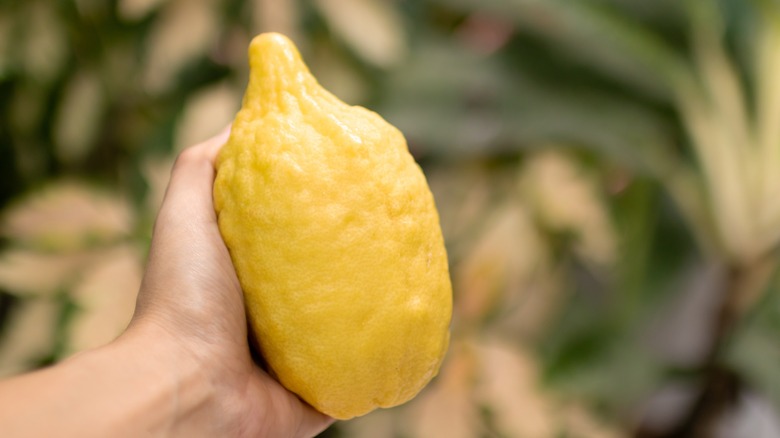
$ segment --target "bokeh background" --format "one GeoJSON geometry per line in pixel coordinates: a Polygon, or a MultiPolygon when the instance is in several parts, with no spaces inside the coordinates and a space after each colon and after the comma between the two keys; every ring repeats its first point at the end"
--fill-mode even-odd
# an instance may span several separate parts
{"type": "Polygon", "coordinates": [[[334,426],[322,436],[387,438],[532,437],[780,437],[780,280],[776,274],[780,233],[780,2],[773,0],[5,0],[0,5],[0,376],[7,376],[55,362],[78,351],[106,343],[123,330],[131,315],[154,220],[175,154],[184,147],[215,134],[233,118],[247,79],[246,47],[253,34],[273,30],[291,36],[319,81],[344,100],[376,110],[406,134],[411,150],[426,173],[438,204],[449,254],[455,301],[451,348],[439,376],[411,403],[334,426]]]}

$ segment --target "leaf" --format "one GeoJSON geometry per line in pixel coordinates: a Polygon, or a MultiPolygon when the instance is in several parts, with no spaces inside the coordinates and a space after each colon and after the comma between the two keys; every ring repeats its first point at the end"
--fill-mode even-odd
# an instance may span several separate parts
{"type": "Polygon", "coordinates": [[[0,14],[0,82],[4,81],[10,73],[13,66],[13,62],[11,59],[11,36],[13,28],[13,21],[9,14],[0,14]]]}
{"type": "Polygon", "coordinates": [[[528,162],[521,177],[521,185],[524,189],[524,194],[546,227],[558,233],[572,233],[575,237],[574,249],[584,260],[597,267],[609,267],[615,263],[617,240],[613,224],[607,210],[603,195],[596,185],[596,180],[571,158],[563,153],[553,150],[549,150],[535,154],[528,162]]]}
{"type": "Polygon", "coordinates": [[[159,8],[161,4],[165,4],[166,0],[119,0],[117,6],[117,10],[119,17],[126,21],[132,22],[141,20],[151,13],[159,8]]]}
{"type": "Polygon", "coordinates": [[[701,250],[706,253],[715,254],[720,250],[720,240],[714,219],[710,211],[710,205],[706,195],[706,189],[698,170],[683,163],[679,164],[658,174],[659,182],[664,185],[669,195],[676,204],[688,226],[698,243],[701,250]]]}
{"type": "Polygon", "coordinates": [[[404,435],[416,438],[469,438],[480,435],[481,427],[478,408],[471,395],[476,363],[473,355],[463,343],[453,342],[448,357],[442,367],[439,377],[421,394],[408,406],[407,419],[402,424],[409,431],[404,435]]]}
{"type": "Polygon", "coordinates": [[[479,362],[479,373],[475,392],[478,401],[488,407],[496,427],[502,436],[533,437],[554,437],[557,424],[556,417],[557,409],[550,398],[538,387],[539,375],[536,364],[530,355],[508,344],[492,340],[487,340],[474,345],[475,354],[479,362]]]}
{"type": "Polygon", "coordinates": [[[222,130],[232,121],[240,107],[241,93],[228,82],[220,82],[192,94],[185,104],[175,131],[175,150],[179,151],[188,146],[192,146],[209,138],[222,130]]]}
{"type": "MultiPolygon", "coordinates": [[[[756,141],[762,156],[765,180],[763,190],[765,199],[772,200],[780,198],[780,171],[777,166],[780,161],[780,127],[777,122],[780,118],[780,20],[780,13],[776,11],[763,20],[759,32],[756,53],[755,82],[757,90],[755,94],[756,102],[756,141]]],[[[780,205],[775,202],[767,201],[766,205],[769,211],[764,221],[770,230],[780,229],[780,205]]]]}
{"type": "Polygon", "coordinates": [[[547,338],[544,347],[553,351],[546,357],[544,382],[558,393],[586,401],[593,406],[598,406],[607,412],[621,412],[628,403],[634,403],[660,384],[663,378],[661,358],[647,349],[643,321],[633,321],[640,327],[618,326],[609,322],[603,312],[595,313],[591,310],[582,310],[593,305],[591,296],[586,299],[580,299],[569,305],[566,313],[559,318],[562,329],[554,328],[557,332],[547,338]]]}
{"type": "Polygon", "coordinates": [[[57,253],[46,253],[25,249],[10,249],[0,254],[0,287],[12,294],[19,296],[46,295],[52,295],[62,291],[74,280],[79,270],[90,261],[90,254],[73,252],[57,253]]]}
{"type": "Polygon", "coordinates": [[[24,197],[5,211],[0,221],[0,235],[6,236],[16,244],[32,248],[62,250],[69,250],[83,248],[93,243],[112,241],[126,236],[131,232],[133,225],[133,213],[128,203],[118,196],[98,191],[81,182],[66,180],[51,183],[45,187],[24,197]]]}
{"type": "Polygon", "coordinates": [[[562,423],[562,430],[563,436],[575,438],[616,438],[633,436],[626,431],[623,431],[598,419],[581,404],[572,404],[565,407],[562,411],[560,423],[562,423]]]}
{"type": "Polygon", "coordinates": [[[494,213],[492,218],[487,221],[484,232],[454,272],[454,284],[457,298],[455,305],[457,314],[467,322],[477,321],[485,317],[500,302],[504,305],[510,296],[524,294],[547,255],[545,246],[526,209],[515,203],[510,203],[494,213]]]}
{"type": "Polygon", "coordinates": [[[140,252],[136,247],[128,244],[105,251],[94,265],[90,266],[81,279],[73,288],[72,297],[79,308],[68,325],[67,351],[72,353],[104,345],[116,338],[127,326],[132,316],[143,273],[140,252]]]}
{"type": "Polygon", "coordinates": [[[448,253],[453,260],[459,260],[468,256],[476,232],[486,213],[494,208],[490,200],[499,189],[495,181],[495,173],[472,163],[467,163],[462,165],[434,166],[425,170],[427,180],[435,199],[441,222],[442,231],[448,244],[448,253]]]}
{"type": "Polygon", "coordinates": [[[692,76],[684,61],[683,57],[657,35],[618,11],[609,9],[602,1],[530,0],[521,0],[510,2],[499,0],[486,0],[476,3],[465,0],[437,0],[437,2],[447,4],[473,12],[488,13],[514,22],[520,30],[530,32],[564,50],[567,57],[597,70],[654,98],[672,98],[672,86],[680,81],[692,82],[692,76]]]}
{"type": "Polygon", "coordinates": [[[777,71],[780,67],[776,53],[780,43],[780,34],[777,9],[764,2],[757,4],[761,16],[753,26],[756,30],[750,34],[754,67],[752,77],[742,78],[738,57],[731,55],[723,37],[727,18],[716,3],[709,2],[688,2],[690,16],[694,58],[698,82],[678,86],[678,106],[701,172],[702,197],[706,199],[713,231],[711,240],[717,256],[741,265],[749,265],[773,250],[780,240],[780,209],[777,205],[780,146],[780,133],[774,120],[780,112],[780,102],[777,98],[777,71]]]}
{"type": "Polygon", "coordinates": [[[334,32],[340,36],[357,54],[367,61],[377,66],[386,68],[398,62],[405,56],[406,46],[402,20],[391,2],[379,0],[316,0],[315,4],[334,32]]]}
{"type": "Polygon", "coordinates": [[[160,17],[155,22],[148,36],[147,55],[144,66],[143,81],[148,91],[157,94],[161,93],[169,89],[179,73],[186,65],[205,55],[207,51],[215,42],[218,31],[217,13],[214,3],[208,0],[171,0],[162,11],[160,17]]]}
{"type": "Polygon", "coordinates": [[[397,69],[389,74],[387,89],[379,112],[404,132],[419,155],[468,157],[515,153],[554,141],[581,145],[644,172],[667,168],[678,159],[670,139],[670,128],[662,118],[638,102],[604,90],[595,84],[579,86],[566,75],[554,79],[534,71],[537,54],[528,50],[524,63],[510,68],[497,57],[481,57],[465,51],[452,43],[433,40],[416,45],[403,69],[397,69]],[[448,71],[446,76],[439,75],[439,71],[448,71]]]}
{"type": "Polygon", "coordinates": [[[358,104],[364,102],[370,93],[369,83],[345,60],[343,55],[339,53],[327,42],[313,42],[315,46],[309,64],[312,72],[322,86],[345,102],[352,104],[358,104]]]}
{"type": "Polygon", "coordinates": [[[65,30],[51,3],[43,2],[24,2],[24,10],[16,20],[17,30],[24,36],[16,40],[20,42],[18,51],[21,55],[23,68],[30,77],[41,83],[47,83],[55,79],[64,66],[69,54],[65,30]]]}
{"type": "Polygon", "coordinates": [[[60,306],[57,301],[47,298],[31,298],[22,300],[10,316],[0,341],[0,377],[7,377],[30,369],[34,361],[41,359],[53,350],[55,341],[55,332],[60,310],[60,306]]]}
{"type": "Polygon", "coordinates": [[[54,125],[55,152],[61,161],[68,164],[77,164],[82,162],[95,144],[95,139],[98,133],[105,106],[103,91],[98,77],[91,72],[83,71],[74,75],[64,90],[64,94],[57,109],[54,125]]]}
{"type": "MultiPolygon", "coordinates": [[[[9,102],[10,111],[8,123],[13,130],[24,135],[34,135],[39,128],[47,108],[45,91],[38,86],[31,84],[19,84],[9,102]]],[[[43,166],[43,151],[30,147],[20,147],[16,146],[17,156],[17,166],[23,174],[28,175],[36,173],[40,174],[43,166]]]]}
{"type": "Polygon", "coordinates": [[[760,248],[766,241],[758,228],[756,219],[760,217],[762,208],[753,197],[761,192],[757,179],[762,179],[759,152],[754,145],[745,106],[745,93],[736,72],[736,68],[721,41],[722,28],[722,18],[717,11],[717,6],[709,2],[688,3],[691,13],[694,60],[696,65],[697,82],[680,84],[677,88],[677,104],[694,153],[700,169],[710,209],[710,213],[716,226],[718,245],[712,245],[721,251],[720,256],[734,259],[742,264],[762,254],[760,248]]]}

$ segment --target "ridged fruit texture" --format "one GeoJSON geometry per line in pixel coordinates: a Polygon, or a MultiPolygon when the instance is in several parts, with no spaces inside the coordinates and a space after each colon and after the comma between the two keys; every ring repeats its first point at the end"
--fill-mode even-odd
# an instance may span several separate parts
{"type": "Polygon", "coordinates": [[[361,107],[349,106],[322,88],[310,73],[292,42],[282,35],[270,33],[255,37],[249,49],[251,75],[242,106],[233,124],[230,138],[218,157],[214,196],[220,231],[230,251],[244,293],[249,319],[263,356],[280,383],[320,411],[340,420],[362,415],[378,407],[396,406],[412,398],[436,375],[448,345],[452,303],[447,258],[434,201],[422,171],[410,155],[403,134],[375,113],[361,107]]]}

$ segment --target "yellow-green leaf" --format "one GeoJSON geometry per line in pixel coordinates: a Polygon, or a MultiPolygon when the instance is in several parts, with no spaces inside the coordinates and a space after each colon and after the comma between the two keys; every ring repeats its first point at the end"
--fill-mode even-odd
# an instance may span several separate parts
{"type": "Polygon", "coordinates": [[[5,211],[0,220],[0,235],[5,236],[17,245],[52,250],[78,249],[99,242],[111,241],[128,235],[133,227],[133,213],[128,203],[120,195],[99,191],[79,182],[67,180],[52,183],[18,201],[5,211]]]}
{"type": "Polygon", "coordinates": [[[58,107],[54,124],[55,151],[59,159],[64,162],[70,164],[82,162],[94,145],[104,111],[105,100],[102,88],[98,77],[91,72],[83,71],[76,74],[65,88],[64,95],[58,107]]]}
{"type": "Polygon", "coordinates": [[[72,296],[78,307],[77,311],[70,323],[68,330],[67,350],[72,353],[101,346],[115,339],[127,326],[132,316],[143,272],[140,252],[133,245],[122,245],[122,246],[108,250],[99,257],[97,262],[88,268],[73,289],[72,296]]]}
{"type": "Polygon", "coordinates": [[[399,61],[406,54],[406,43],[402,20],[393,3],[381,0],[315,0],[316,5],[331,27],[357,54],[367,61],[381,67],[388,67],[399,61]]]}
{"type": "Polygon", "coordinates": [[[3,331],[3,336],[0,340],[0,378],[26,371],[33,365],[32,361],[40,360],[53,351],[55,340],[55,332],[61,306],[54,300],[47,298],[32,298],[21,301],[18,308],[13,311],[3,331]]]}
{"type": "Polygon", "coordinates": [[[48,253],[25,249],[10,249],[0,254],[0,288],[19,296],[50,295],[63,291],[74,281],[79,269],[90,261],[90,255],[86,253],[48,253]]]}

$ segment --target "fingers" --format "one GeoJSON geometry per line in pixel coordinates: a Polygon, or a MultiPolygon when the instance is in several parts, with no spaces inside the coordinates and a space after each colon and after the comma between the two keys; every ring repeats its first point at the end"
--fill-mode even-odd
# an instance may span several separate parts
{"type": "Polygon", "coordinates": [[[197,221],[216,221],[213,206],[212,192],[215,173],[214,165],[218,152],[228,139],[230,132],[230,125],[219,134],[197,145],[188,148],[181,152],[174,165],[160,214],[161,218],[170,219],[174,217],[189,221],[193,219],[197,221]]]}
{"type": "MultiPolygon", "coordinates": [[[[219,151],[228,139],[231,130],[229,126],[219,134],[199,144],[184,150],[177,158],[156,225],[150,260],[177,261],[173,267],[160,271],[167,274],[178,265],[199,266],[198,273],[203,274],[203,259],[218,260],[218,277],[227,278],[231,287],[207,287],[210,291],[231,290],[234,300],[220,299],[220,303],[241,303],[241,293],[227,250],[218,233],[212,195],[215,172],[214,164],[219,151]]],[[[258,430],[267,430],[267,436],[291,436],[306,438],[315,436],[332,424],[334,420],[307,405],[258,368],[254,369],[250,379],[254,392],[249,396],[258,407],[248,418],[249,422],[265,419],[267,424],[254,424],[258,430]]],[[[242,333],[240,338],[245,340],[245,322],[243,318],[243,307],[239,305],[231,313],[231,321],[240,321],[241,330],[232,331],[242,333]]],[[[209,313],[220,307],[211,303],[201,306],[196,303],[206,295],[189,295],[186,307],[208,308],[209,313]]],[[[179,283],[162,289],[167,290],[183,290],[179,283]]],[[[208,277],[192,284],[208,285],[208,277]]],[[[242,345],[237,349],[244,354],[246,346],[242,345]]],[[[179,306],[179,313],[187,314],[179,306]]]]}
{"type": "MultiPolygon", "coordinates": [[[[152,296],[159,300],[167,294],[150,294],[149,291],[182,290],[184,282],[197,283],[201,288],[216,281],[221,281],[230,287],[221,287],[214,290],[229,290],[240,297],[240,292],[227,249],[219,236],[213,204],[212,189],[215,175],[214,161],[219,150],[229,137],[229,126],[221,133],[199,144],[186,149],[179,155],[173,168],[163,202],[155,223],[152,242],[141,292],[138,298],[136,316],[146,313],[151,306],[152,296]],[[198,281],[192,280],[197,275],[198,281]]],[[[193,298],[201,296],[193,294],[189,302],[193,305],[199,301],[193,298]]]]}
{"type": "Polygon", "coordinates": [[[232,125],[227,125],[220,133],[200,144],[195,146],[203,149],[206,156],[213,164],[216,160],[218,153],[221,148],[228,140],[231,130],[232,125]]]}
{"type": "Polygon", "coordinates": [[[335,420],[317,411],[286,389],[276,380],[263,371],[256,367],[252,379],[254,390],[250,397],[260,403],[255,406],[256,411],[250,413],[248,418],[259,419],[261,423],[256,425],[262,436],[271,436],[303,438],[310,438],[316,436],[332,424],[335,420]]]}
{"type": "Polygon", "coordinates": [[[308,405],[302,405],[302,416],[296,435],[295,433],[296,438],[310,438],[317,435],[326,429],[336,421],[332,418],[327,416],[317,411],[308,405]]]}

